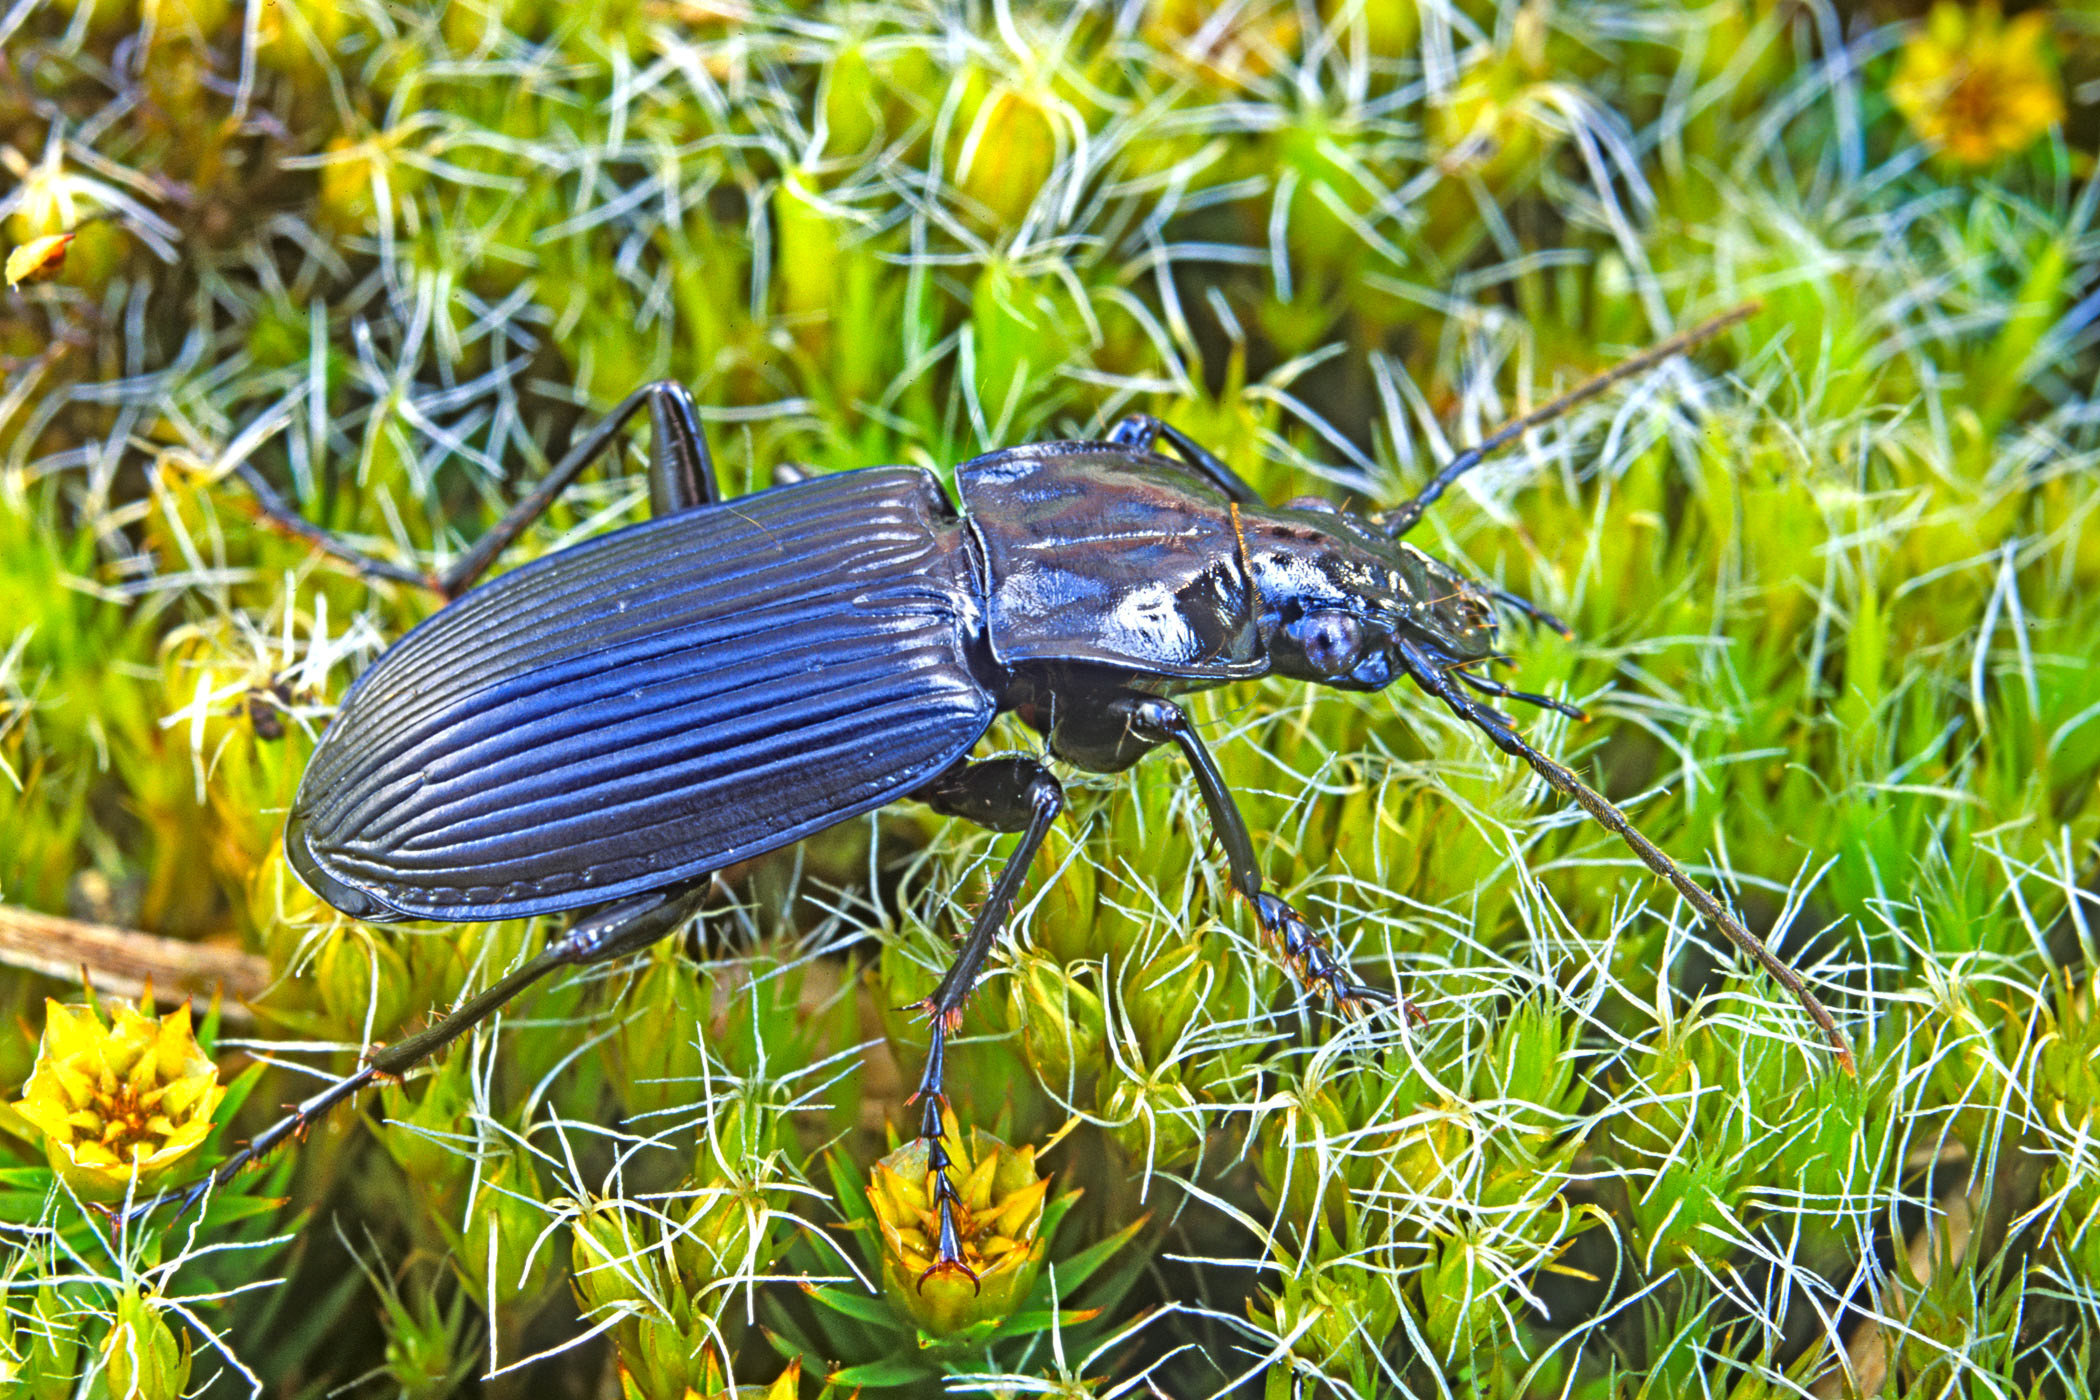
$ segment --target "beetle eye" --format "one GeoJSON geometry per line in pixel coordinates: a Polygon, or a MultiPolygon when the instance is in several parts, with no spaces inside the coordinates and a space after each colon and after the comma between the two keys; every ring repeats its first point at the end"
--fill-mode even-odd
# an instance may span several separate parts
{"type": "Polygon", "coordinates": [[[1353,614],[1332,610],[1319,610],[1307,614],[1287,627],[1286,631],[1301,648],[1309,666],[1319,675],[1334,676],[1350,670],[1357,661],[1362,641],[1362,624],[1353,614]]]}

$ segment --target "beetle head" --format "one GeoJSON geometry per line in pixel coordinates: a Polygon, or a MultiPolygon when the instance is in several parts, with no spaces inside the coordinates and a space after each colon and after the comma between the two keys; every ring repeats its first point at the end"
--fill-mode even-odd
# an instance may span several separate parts
{"type": "Polygon", "coordinates": [[[1306,499],[1269,509],[1241,510],[1242,531],[1262,601],[1261,630],[1273,673],[1351,690],[1384,688],[1403,669],[1395,659],[1402,643],[1458,663],[1495,656],[1496,621],[1493,592],[1408,544],[1391,539],[1363,518],[1321,500],[1306,499]]]}

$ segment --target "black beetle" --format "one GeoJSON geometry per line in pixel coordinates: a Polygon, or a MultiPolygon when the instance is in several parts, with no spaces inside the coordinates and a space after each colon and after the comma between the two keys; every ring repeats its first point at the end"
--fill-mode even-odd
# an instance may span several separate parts
{"type": "Polygon", "coordinates": [[[924,1003],[932,1041],[917,1092],[942,1221],[934,1271],[962,1265],[942,1134],[944,1048],[1033,856],[1065,800],[1051,769],[1035,757],[968,758],[999,712],[1012,711],[1045,736],[1049,754],[1084,771],[1115,772],[1169,742],[1188,759],[1238,889],[1308,985],[1350,1005],[1391,995],[1363,984],[1289,904],[1265,890],[1252,843],[1219,770],[1174,695],[1273,674],[1364,692],[1405,676],[1573,799],[1798,997],[1849,1069],[1850,1053],[1830,1016],[1795,975],[1605,800],[1468,690],[1577,713],[1559,701],[1510,689],[1471,668],[1496,660],[1497,603],[1560,625],[1523,601],[1468,579],[1398,539],[1451,483],[1503,442],[1750,314],[1747,306],[1658,346],[1505,428],[1448,464],[1412,502],[1365,516],[1316,499],[1272,508],[1215,456],[1157,418],[1129,417],[1100,442],[1053,442],[996,450],[955,469],[960,509],[928,470],[889,466],[811,477],[724,503],[688,391],[668,380],[633,393],[446,574],[430,579],[361,555],[302,522],[251,468],[242,471],[269,519],[370,572],[459,595],[643,406],[653,419],[649,488],[655,518],[534,561],[463,595],[394,644],[350,689],[303,777],[285,836],[298,875],[330,904],[362,920],[481,920],[589,910],[542,952],[423,1032],[375,1051],[366,1066],[303,1104],[220,1167],[215,1182],[379,1076],[403,1073],[550,971],[632,953],[686,923],[719,869],[904,797],[1021,837],[946,976],[924,1003]]]}

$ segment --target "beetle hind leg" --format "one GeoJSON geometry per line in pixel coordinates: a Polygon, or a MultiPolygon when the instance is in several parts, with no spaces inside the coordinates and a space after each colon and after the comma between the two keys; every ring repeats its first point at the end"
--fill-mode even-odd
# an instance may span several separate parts
{"type": "Polygon", "coordinates": [[[365,553],[303,517],[294,505],[275,489],[254,465],[244,462],[233,470],[253,498],[254,508],[261,521],[279,533],[301,541],[345,563],[364,576],[436,590],[439,586],[436,577],[365,553]]]}
{"type": "Polygon", "coordinates": [[[186,1189],[140,1202],[125,1213],[128,1219],[142,1217],[172,1199],[182,1213],[291,1138],[301,1136],[311,1124],[364,1089],[384,1079],[397,1078],[489,1018],[520,993],[553,971],[611,960],[646,948],[691,919],[712,887],[712,875],[691,884],[615,902],[585,913],[534,957],[418,1033],[375,1047],[364,1065],[300,1103],[236,1151],[203,1180],[186,1189]]]}
{"type": "Polygon", "coordinates": [[[699,423],[697,407],[685,385],[667,378],[642,386],[613,408],[558,461],[524,498],[519,500],[434,582],[448,600],[468,589],[586,468],[612,450],[629,421],[644,408],[650,413],[652,436],[648,482],[652,514],[661,516],[720,501],[721,493],[699,423]]]}
{"type": "Polygon", "coordinates": [[[942,813],[959,816],[999,831],[1020,831],[1022,836],[976,915],[963,946],[934,993],[914,1006],[928,1015],[931,1039],[921,1079],[908,1103],[920,1105],[919,1139],[927,1145],[931,1195],[939,1216],[933,1264],[919,1277],[919,1287],[936,1274],[956,1272],[977,1283],[977,1274],[965,1263],[958,1211],[967,1219],[967,1207],[948,1173],[953,1160],[945,1143],[945,1075],[948,1038],[960,1028],[963,1006],[1039,848],[1065,803],[1062,789],[1048,769],[1032,758],[1014,757],[957,764],[915,795],[942,813]]]}
{"type": "Polygon", "coordinates": [[[545,476],[443,572],[425,573],[371,556],[304,518],[252,465],[243,462],[235,472],[252,494],[258,515],[274,528],[352,566],[361,575],[430,589],[449,600],[469,588],[587,467],[611,450],[629,421],[646,407],[652,426],[648,479],[652,514],[663,515],[719,502],[722,497],[691,393],[679,382],[667,379],[646,384],[619,403],[550,468],[545,476]]]}

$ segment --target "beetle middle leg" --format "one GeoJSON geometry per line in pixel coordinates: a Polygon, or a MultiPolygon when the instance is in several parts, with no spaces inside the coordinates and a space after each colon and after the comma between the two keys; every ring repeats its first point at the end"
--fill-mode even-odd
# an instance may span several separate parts
{"type": "MultiPolygon", "coordinates": [[[[207,1178],[179,1193],[178,1211],[186,1211],[210,1191],[230,1183],[239,1172],[378,1080],[398,1077],[451,1044],[543,977],[560,969],[606,962],[644,949],[691,920],[713,885],[712,875],[691,884],[615,902],[586,913],[535,956],[422,1031],[374,1049],[363,1066],[300,1103],[237,1150],[207,1178]]],[[[130,1214],[143,1216],[168,1198],[156,1197],[133,1208],[130,1214]]]]}
{"type": "Polygon", "coordinates": [[[939,1224],[934,1263],[920,1276],[919,1286],[936,1273],[958,1271],[978,1282],[963,1260],[955,1212],[962,1201],[947,1172],[953,1160],[944,1144],[946,1038],[960,1028],[962,1008],[1036,854],[1065,801],[1062,787],[1044,765],[1026,756],[959,763],[913,795],[939,811],[1003,832],[1021,831],[1021,838],[975,917],[965,943],[933,994],[915,1006],[929,1015],[930,1043],[921,1080],[907,1104],[922,1102],[919,1138],[926,1143],[939,1224]]]}
{"type": "Polygon", "coordinates": [[[282,532],[307,542],[368,576],[430,588],[449,601],[470,587],[591,463],[604,456],[636,413],[647,408],[652,428],[648,481],[652,514],[660,516],[718,502],[722,497],[691,393],[678,381],[666,379],[643,386],[617,405],[550,469],[544,478],[442,573],[426,574],[363,553],[305,519],[252,465],[244,462],[234,470],[254,496],[261,515],[282,532]]]}
{"type": "MultiPolygon", "coordinates": [[[[1233,885],[1252,905],[1263,931],[1278,938],[1286,957],[1299,971],[1308,990],[1326,990],[1345,1008],[1367,1000],[1391,1004],[1398,999],[1392,993],[1357,980],[1351,968],[1291,905],[1264,888],[1251,837],[1222,775],[1185,711],[1172,701],[1152,696],[1126,695],[1108,701],[1109,715],[1120,719],[1130,735],[1149,745],[1174,742],[1193,769],[1198,788],[1227,857],[1233,885]]],[[[1411,1017],[1420,1017],[1411,1003],[1402,1002],[1411,1017]]]]}

